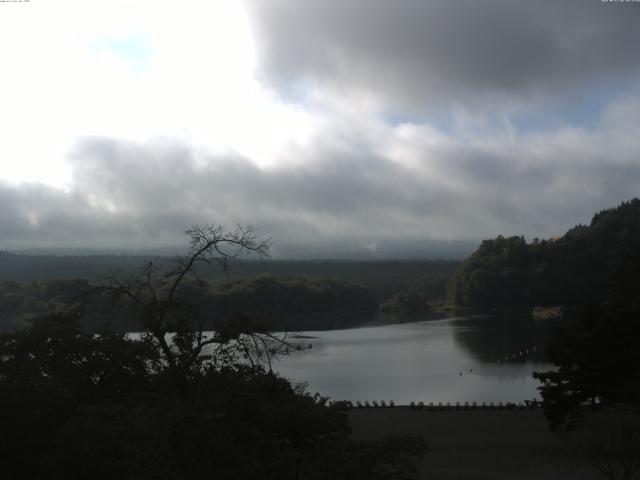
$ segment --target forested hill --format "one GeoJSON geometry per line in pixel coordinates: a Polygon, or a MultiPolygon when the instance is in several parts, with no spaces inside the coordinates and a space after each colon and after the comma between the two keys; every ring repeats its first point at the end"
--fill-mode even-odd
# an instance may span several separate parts
{"type": "Polygon", "coordinates": [[[450,303],[461,306],[487,307],[502,306],[568,305],[576,306],[601,302],[605,296],[608,279],[640,251],[640,200],[635,198],[616,207],[596,213],[588,226],[580,225],[571,229],[563,237],[546,240],[535,240],[528,244],[523,237],[502,237],[483,241],[479,247],[458,269],[449,282],[447,296],[450,303]]]}
{"type": "MultiPolygon", "coordinates": [[[[260,314],[271,318],[273,327],[294,330],[313,330],[350,327],[370,320],[376,314],[378,304],[419,280],[438,290],[443,298],[446,282],[459,263],[451,261],[416,260],[412,261],[238,261],[233,264],[230,271],[224,272],[217,266],[204,266],[197,275],[206,281],[209,287],[200,291],[185,288],[184,294],[190,293],[191,304],[197,305],[208,327],[215,321],[215,317],[240,313],[260,314]]],[[[118,255],[66,256],[42,255],[26,255],[0,252],[0,331],[25,327],[30,320],[51,311],[64,311],[83,302],[87,292],[92,286],[108,284],[111,271],[135,273],[150,261],[167,262],[166,258],[118,255]]],[[[86,327],[93,331],[107,325],[114,330],[130,331],[139,327],[129,313],[120,309],[112,309],[108,305],[92,304],[86,317],[86,327]]]]}
{"type": "Polygon", "coordinates": [[[96,279],[105,278],[112,270],[129,270],[136,269],[156,258],[149,255],[62,255],[44,254],[40,255],[18,254],[0,250],[0,281],[9,281],[26,282],[59,279],[96,279]]]}
{"type": "MultiPolygon", "coordinates": [[[[349,261],[331,260],[271,260],[263,261],[239,260],[233,263],[230,271],[225,272],[217,266],[204,266],[199,272],[202,277],[212,281],[222,281],[230,279],[251,279],[261,275],[271,275],[277,277],[300,277],[330,279],[365,285],[370,291],[375,301],[379,303],[425,276],[441,278],[448,278],[459,265],[460,261],[415,259],[416,260],[359,260],[349,261]]],[[[136,271],[150,261],[160,261],[166,257],[135,255],[38,255],[18,254],[0,251],[0,281],[23,282],[38,282],[65,279],[85,279],[91,282],[104,283],[112,271],[136,271]]]]}

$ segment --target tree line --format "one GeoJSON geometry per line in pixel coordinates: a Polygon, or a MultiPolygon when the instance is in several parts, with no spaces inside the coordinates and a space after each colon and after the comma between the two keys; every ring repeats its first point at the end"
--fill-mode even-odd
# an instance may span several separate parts
{"type": "MultiPolygon", "coordinates": [[[[314,278],[288,278],[263,275],[250,279],[240,279],[214,282],[202,279],[188,279],[180,284],[179,295],[194,305],[206,329],[214,329],[216,322],[227,316],[240,313],[268,316],[274,329],[287,330],[327,329],[354,326],[368,321],[377,310],[378,306],[365,286],[330,279],[314,278]]],[[[87,296],[99,283],[81,279],[55,279],[36,282],[0,282],[0,331],[28,327],[30,320],[51,312],[64,313],[83,306],[84,311],[83,320],[88,328],[95,331],[107,328],[117,331],[134,331],[138,326],[129,308],[122,304],[113,305],[107,296],[95,294],[87,302],[87,296]]],[[[123,300],[124,305],[132,300],[123,300]]]]}
{"type": "Polygon", "coordinates": [[[592,303],[602,303],[606,298],[608,278],[623,266],[629,256],[634,254],[640,244],[640,200],[636,198],[616,207],[596,213],[588,226],[580,225],[571,229],[561,237],[543,240],[535,239],[529,243],[522,237],[499,237],[483,241],[477,250],[460,266],[448,284],[447,297],[449,303],[460,306],[484,307],[554,305],[582,306],[592,303]]]}

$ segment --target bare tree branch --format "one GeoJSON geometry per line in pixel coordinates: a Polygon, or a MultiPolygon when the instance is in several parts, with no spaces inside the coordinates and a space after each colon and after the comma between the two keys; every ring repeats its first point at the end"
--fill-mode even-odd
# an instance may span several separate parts
{"type": "Polygon", "coordinates": [[[271,355],[282,353],[297,347],[286,341],[286,333],[282,339],[265,331],[255,331],[255,325],[246,322],[234,333],[223,336],[216,334],[211,338],[204,338],[201,324],[184,301],[179,298],[179,293],[187,278],[194,278],[200,286],[206,285],[197,270],[199,265],[219,265],[226,272],[232,262],[242,255],[254,254],[260,257],[268,256],[271,240],[258,238],[255,227],[238,225],[234,230],[227,230],[224,225],[202,225],[196,224],[184,232],[189,238],[189,247],[186,255],[177,257],[165,262],[156,261],[147,263],[138,272],[131,274],[113,272],[106,284],[96,288],[95,292],[110,294],[114,303],[125,298],[137,307],[140,326],[149,333],[159,348],[167,364],[173,369],[189,369],[202,362],[204,349],[209,345],[218,344],[212,355],[229,354],[223,345],[234,341],[254,368],[264,355],[271,371],[271,355]],[[170,342],[166,339],[169,333],[175,334],[170,342]]]}

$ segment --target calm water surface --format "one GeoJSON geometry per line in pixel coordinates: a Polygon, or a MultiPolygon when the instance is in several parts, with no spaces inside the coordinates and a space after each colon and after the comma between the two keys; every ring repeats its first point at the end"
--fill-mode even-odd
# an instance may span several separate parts
{"type": "Polygon", "coordinates": [[[310,392],[317,392],[337,400],[392,400],[398,404],[407,404],[411,401],[438,402],[486,402],[511,401],[516,402],[539,397],[537,390],[538,383],[530,376],[533,371],[551,369],[542,353],[551,330],[551,326],[527,319],[480,317],[461,317],[435,321],[428,321],[329,331],[300,332],[308,338],[298,340],[312,345],[312,349],[283,357],[274,363],[274,370],[295,382],[308,381],[310,392]]]}

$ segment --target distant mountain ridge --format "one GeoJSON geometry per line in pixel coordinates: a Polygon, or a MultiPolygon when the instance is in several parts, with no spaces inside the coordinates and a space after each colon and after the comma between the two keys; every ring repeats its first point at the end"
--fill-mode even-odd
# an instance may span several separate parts
{"type": "Polygon", "coordinates": [[[559,238],[526,242],[524,237],[499,237],[483,241],[476,251],[462,263],[449,282],[446,296],[449,302],[457,306],[474,307],[560,305],[576,306],[601,302],[606,294],[608,280],[630,259],[640,253],[640,199],[635,198],[616,207],[603,210],[595,214],[588,226],[578,225],[559,238]]]}

